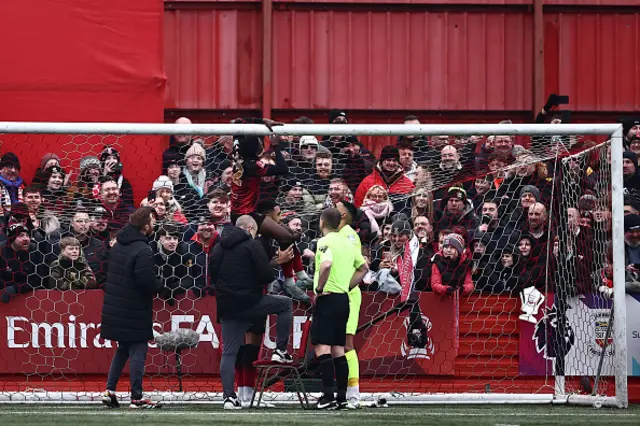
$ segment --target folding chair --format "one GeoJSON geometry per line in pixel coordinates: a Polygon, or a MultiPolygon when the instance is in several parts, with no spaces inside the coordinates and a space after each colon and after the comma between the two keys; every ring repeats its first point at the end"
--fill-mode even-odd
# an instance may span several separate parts
{"type": "Polygon", "coordinates": [[[273,369],[281,379],[291,376],[300,403],[303,409],[311,409],[300,372],[306,370],[307,360],[306,355],[310,337],[311,317],[302,325],[302,333],[300,347],[294,355],[294,362],[291,364],[283,364],[274,362],[267,358],[261,359],[254,362],[253,365],[257,370],[257,376],[255,389],[259,391],[254,393],[250,406],[250,408],[259,407],[266,387],[266,384],[270,376],[269,374],[273,369]],[[256,394],[258,394],[258,399],[255,405],[256,394]]]}

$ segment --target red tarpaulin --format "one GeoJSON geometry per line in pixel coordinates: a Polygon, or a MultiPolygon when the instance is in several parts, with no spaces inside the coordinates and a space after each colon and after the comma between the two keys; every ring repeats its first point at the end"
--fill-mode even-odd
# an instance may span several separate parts
{"type": "MultiPolygon", "coordinates": [[[[34,0],[27,2],[3,2],[0,18],[0,43],[2,55],[0,70],[0,121],[135,122],[163,122],[163,99],[166,80],[163,68],[162,38],[163,0],[115,0],[104,2],[85,0],[34,0]]],[[[87,139],[67,136],[45,137],[0,135],[0,152],[14,151],[21,158],[23,179],[29,182],[44,153],[55,152],[63,159],[62,166],[77,177],[78,160],[84,156],[100,152],[106,139],[98,138],[87,139]]],[[[164,144],[161,138],[138,137],[119,140],[125,176],[133,183],[138,200],[143,197],[154,178],[160,173],[160,159],[164,144]]]]}

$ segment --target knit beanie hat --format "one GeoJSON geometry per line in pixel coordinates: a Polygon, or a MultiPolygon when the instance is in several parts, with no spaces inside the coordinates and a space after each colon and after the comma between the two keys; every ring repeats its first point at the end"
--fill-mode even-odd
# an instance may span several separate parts
{"type": "Polygon", "coordinates": [[[381,150],[380,161],[381,161],[389,159],[394,159],[399,162],[400,158],[399,151],[397,147],[390,145],[388,145],[383,147],[382,152],[381,150]]]}
{"type": "Polygon", "coordinates": [[[20,170],[21,168],[20,162],[18,157],[15,153],[11,152],[7,152],[1,157],[0,162],[0,169],[9,166],[15,166],[17,170],[20,170]]]}
{"type": "Polygon", "coordinates": [[[536,187],[532,185],[525,185],[520,192],[520,197],[521,199],[523,195],[527,193],[531,194],[534,197],[537,202],[540,201],[541,193],[540,195],[540,190],[536,187]]]}
{"type": "Polygon", "coordinates": [[[206,160],[206,152],[202,145],[200,143],[194,142],[191,146],[187,151],[185,155],[185,160],[192,156],[196,155],[201,157],[204,160],[202,161],[206,160]]]}
{"type": "Polygon", "coordinates": [[[234,144],[237,143],[238,150],[239,154],[244,160],[257,159],[262,141],[258,136],[250,135],[246,135],[248,136],[239,137],[234,144]]]}
{"type": "Polygon", "coordinates": [[[85,170],[91,168],[100,168],[100,161],[97,157],[93,156],[85,156],[87,157],[83,157],[80,161],[80,169],[81,173],[85,170]]]}
{"type": "Polygon", "coordinates": [[[640,118],[624,118],[621,120],[623,124],[623,137],[626,138],[628,133],[631,128],[637,125],[640,125],[640,118]]]}
{"type": "Polygon", "coordinates": [[[638,166],[638,157],[636,153],[632,151],[626,151],[624,152],[623,153],[623,159],[627,159],[631,160],[636,168],[637,170],[638,166]]]}
{"type": "Polygon", "coordinates": [[[391,232],[392,234],[397,235],[411,235],[413,231],[410,223],[406,220],[396,220],[392,225],[391,232]]]}
{"type": "Polygon", "coordinates": [[[640,230],[640,215],[633,214],[629,214],[629,215],[624,216],[624,230],[625,232],[634,231],[640,230]]]}
{"type": "Polygon", "coordinates": [[[303,184],[300,180],[294,179],[288,179],[281,187],[281,192],[286,193],[290,190],[295,187],[300,187],[304,189],[304,185],[303,184]]]}
{"type": "Polygon", "coordinates": [[[174,189],[173,184],[173,183],[169,177],[164,175],[160,175],[153,183],[152,187],[153,191],[157,191],[160,189],[169,189],[172,193],[174,189]]]}
{"type": "Polygon", "coordinates": [[[54,153],[47,153],[43,155],[43,156],[40,163],[40,169],[44,170],[46,163],[50,160],[55,159],[59,164],[60,160],[60,157],[54,153]]]}
{"type": "Polygon", "coordinates": [[[464,250],[465,246],[465,241],[463,237],[458,234],[452,233],[445,237],[443,242],[443,246],[452,246],[459,253],[457,254],[462,254],[464,250]]]}
{"type": "Polygon", "coordinates": [[[330,111],[328,115],[329,119],[329,123],[333,123],[338,117],[343,117],[347,120],[347,116],[345,111],[337,109],[334,109],[330,111]]]}
{"type": "Polygon", "coordinates": [[[110,146],[105,146],[99,157],[101,163],[104,163],[109,156],[115,156],[119,163],[120,161],[120,155],[119,151],[114,148],[110,146]]]}
{"type": "Polygon", "coordinates": [[[19,235],[24,232],[25,233],[30,234],[30,233],[29,229],[25,226],[21,224],[14,224],[9,227],[7,232],[7,236],[9,243],[10,243],[14,242],[19,235]]]}
{"type": "Polygon", "coordinates": [[[467,202],[467,193],[465,189],[461,187],[455,186],[448,188],[447,194],[444,198],[445,202],[452,198],[454,198],[458,199],[463,202],[467,202]]]}

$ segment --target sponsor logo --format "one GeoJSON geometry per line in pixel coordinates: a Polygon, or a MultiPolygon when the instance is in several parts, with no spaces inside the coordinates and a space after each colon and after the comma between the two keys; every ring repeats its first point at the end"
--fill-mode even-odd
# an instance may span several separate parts
{"type": "Polygon", "coordinates": [[[591,318],[594,329],[594,337],[592,342],[590,342],[589,349],[589,354],[596,356],[601,356],[603,350],[605,351],[604,356],[611,356],[614,354],[613,345],[613,330],[610,331],[608,339],[607,336],[607,330],[609,326],[610,317],[609,312],[600,312],[592,315],[591,318]]]}
{"type": "Polygon", "coordinates": [[[435,346],[430,334],[433,325],[430,319],[425,315],[421,315],[421,323],[419,324],[412,323],[410,317],[405,318],[404,323],[405,328],[407,331],[407,339],[403,340],[400,350],[403,357],[410,359],[432,359],[435,353],[435,346]]]}

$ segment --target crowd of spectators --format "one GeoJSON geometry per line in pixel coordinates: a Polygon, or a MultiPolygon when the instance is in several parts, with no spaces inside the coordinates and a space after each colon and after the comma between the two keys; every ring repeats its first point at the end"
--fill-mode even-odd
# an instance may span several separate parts
{"type": "MultiPolygon", "coordinates": [[[[432,291],[442,295],[478,293],[516,295],[525,287],[535,286],[541,291],[554,291],[560,263],[571,292],[606,292],[611,274],[610,240],[611,236],[610,181],[608,177],[609,151],[584,138],[552,137],[523,140],[501,135],[460,138],[445,136],[405,136],[382,148],[378,159],[355,136],[272,137],[260,160],[274,165],[276,149],[283,153],[287,163],[286,175],[262,177],[258,211],[300,235],[297,245],[307,273],[312,276],[320,212],[327,207],[337,207],[343,215],[348,215],[361,239],[370,270],[361,289],[397,295],[409,287],[410,291],[432,291]]],[[[164,288],[161,296],[171,304],[182,293],[193,292],[196,297],[216,291],[209,286],[209,254],[230,222],[231,183],[234,175],[234,137],[203,138],[174,135],[162,157],[162,170],[143,200],[135,203],[131,182],[136,178],[132,160],[121,158],[116,146],[105,146],[100,155],[81,158],[78,170],[69,170],[56,153],[46,153],[32,179],[21,176],[20,158],[8,151],[0,159],[0,204],[4,218],[0,235],[0,295],[5,304],[18,294],[42,288],[66,290],[99,288],[105,283],[110,249],[135,206],[152,206],[157,214],[157,229],[150,243],[164,288]]],[[[639,189],[640,120],[624,121],[625,236],[629,282],[640,274],[640,204],[635,195],[639,189]]],[[[291,260],[292,253],[265,238],[264,245],[275,269],[291,260]]],[[[337,124],[349,122],[345,111],[332,110],[328,122],[337,124]]],[[[538,120],[559,121],[546,106],[538,120]]],[[[300,290],[309,290],[309,280],[298,280],[300,290]]],[[[407,116],[405,124],[419,124],[418,117],[407,116]]],[[[270,291],[285,291],[275,281],[270,291]]],[[[301,116],[294,123],[313,123],[301,116]]],[[[185,117],[175,123],[191,123],[185,117]]]]}

